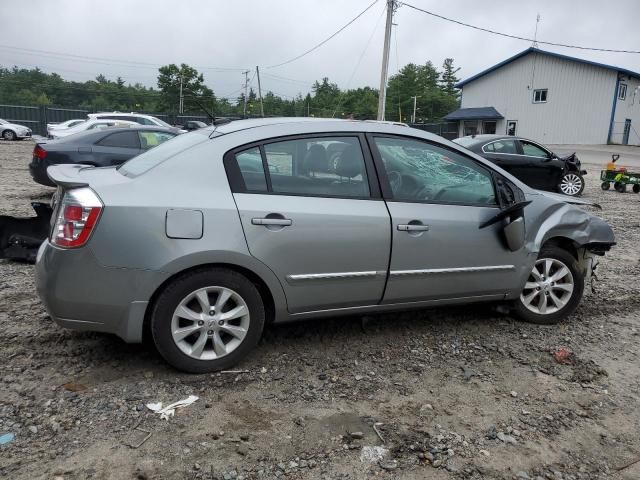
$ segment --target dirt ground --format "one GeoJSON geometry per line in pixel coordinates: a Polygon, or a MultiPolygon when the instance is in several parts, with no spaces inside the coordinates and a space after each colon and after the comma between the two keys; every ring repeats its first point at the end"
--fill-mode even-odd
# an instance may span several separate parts
{"type": "MultiPolygon", "coordinates": [[[[416,479],[639,479],[640,470],[640,195],[600,191],[597,172],[591,169],[585,195],[603,205],[600,215],[613,225],[619,244],[599,264],[597,289],[565,324],[545,327],[518,322],[488,306],[433,310],[359,318],[341,318],[268,328],[259,347],[232,372],[187,376],[168,367],[150,345],[129,345],[110,335],[64,331],[50,320],[35,294],[33,266],[0,260],[0,434],[13,433],[16,439],[0,447],[0,478],[23,479],[252,479],[256,478],[321,479],[397,478],[416,479]],[[144,406],[148,402],[170,403],[195,394],[200,399],[165,422],[144,406]],[[573,351],[566,364],[557,363],[552,355],[562,346],[573,351]]],[[[29,199],[45,199],[51,190],[32,183],[27,168],[33,144],[0,142],[0,214],[30,215],[29,199]]]]}

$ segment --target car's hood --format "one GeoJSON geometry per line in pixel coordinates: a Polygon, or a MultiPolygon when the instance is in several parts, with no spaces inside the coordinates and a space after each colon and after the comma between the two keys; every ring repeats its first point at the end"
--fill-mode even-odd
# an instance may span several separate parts
{"type": "Polygon", "coordinates": [[[557,193],[539,190],[535,190],[536,193],[547,197],[552,199],[565,202],[570,204],[595,206],[599,208],[601,206],[587,199],[579,198],[557,193]]]}

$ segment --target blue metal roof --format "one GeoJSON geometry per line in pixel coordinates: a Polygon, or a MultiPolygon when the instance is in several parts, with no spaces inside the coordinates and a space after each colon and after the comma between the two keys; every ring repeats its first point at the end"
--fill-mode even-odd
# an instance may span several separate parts
{"type": "Polygon", "coordinates": [[[455,87],[460,88],[469,83],[497,69],[531,53],[537,53],[553,57],[598,67],[622,73],[636,78],[640,78],[640,73],[634,72],[624,68],[614,66],[586,60],[557,53],[541,50],[537,48],[531,47],[477,74],[457,83],[455,87]]]}
{"type": "Polygon", "coordinates": [[[503,119],[504,117],[493,107],[476,107],[474,108],[462,108],[450,113],[443,118],[446,120],[452,121],[465,120],[472,120],[503,119]]]}

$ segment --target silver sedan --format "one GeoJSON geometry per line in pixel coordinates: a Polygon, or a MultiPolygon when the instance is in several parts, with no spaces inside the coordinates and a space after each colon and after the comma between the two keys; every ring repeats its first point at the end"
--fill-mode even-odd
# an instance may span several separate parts
{"type": "Polygon", "coordinates": [[[523,320],[546,324],[559,322],[576,310],[596,262],[615,242],[610,226],[584,209],[567,203],[581,201],[531,189],[492,163],[440,137],[404,126],[385,123],[312,119],[262,119],[235,121],[182,135],[115,168],[98,168],[69,165],[50,167],[47,174],[58,185],[51,236],[40,248],[37,264],[37,287],[51,317],[63,327],[114,333],[128,342],[139,342],[149,334],[163,357],[176,368],[194,373],[229,368],[256,346],[266,323],[487,301],[503,302],[523,320]]]}

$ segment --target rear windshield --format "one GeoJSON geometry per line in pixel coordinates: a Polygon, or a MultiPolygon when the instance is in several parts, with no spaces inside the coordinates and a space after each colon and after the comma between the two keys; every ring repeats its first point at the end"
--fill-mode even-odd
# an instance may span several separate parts
{"type": "Polygon", "coordinates": [[[471,137],[462,137],[454,140],[454,142],[462,146],[467,147],[475,142],[477,140],[471,137]]]}
{"type": "Polygon", "coordinates": [[[124,176],[134,177],[142,174],[157,165],[193,146],[207,140],[208,136],[194,132],[192,133],[179,135],[133,158],[121,165],[118,169],[124,176]]]}

